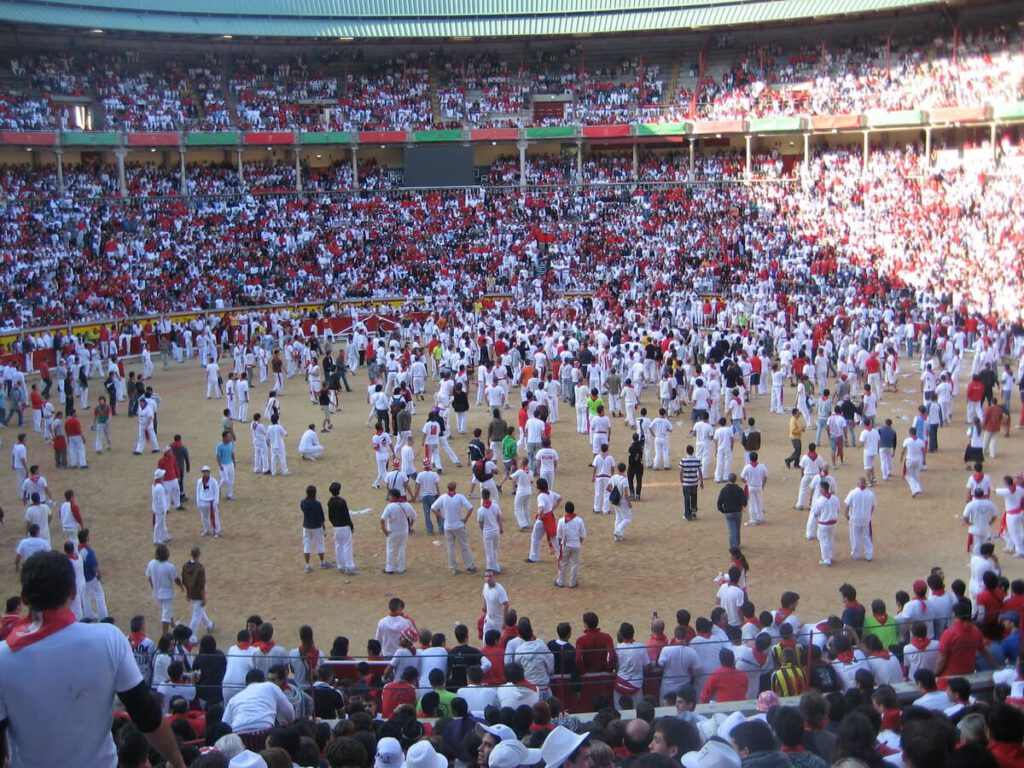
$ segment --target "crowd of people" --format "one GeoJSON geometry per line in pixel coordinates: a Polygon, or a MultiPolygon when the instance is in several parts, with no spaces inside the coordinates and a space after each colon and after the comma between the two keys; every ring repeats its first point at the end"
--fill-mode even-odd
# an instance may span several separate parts
{"type": "Polygon", "coordinates": [[[534,50],[517,58],[481,52],[412,54],[385,60],[366,60],[359,51],[269,60],[253,55],[235,57],[229,67],[213,53],[198,61],[142,65],[135,50],[120,56],[101,53],[18,56],[11,61],[11,73],[27,79],[27,88],[16,93],[0,93],[0,125],[7,129],[81,128],[52,96],[92,96],[103,106],[106,127],[133,131],[194,130],[404,130],[437,127],[482,127],[677,121],[696,117],[711,119],[863,113],[874,109],[895,110],[1018,102],[1024,95],[1020,74],[1020,30],[1003,24],[976,29],[940,30],[909,36],[864,35],[852,40],[827,40],[790,49],[774,41],[731,52],[727,44],[711,46],[703,68],[693,61],[646,61],[638,56],[594,66],[580,47],[534,50]],[[567,97],[565,110],[551,116],[533,113],[533,96],[567,97]],[[671,69],[688,70],[690,77],[669,83],[671,69]]]}

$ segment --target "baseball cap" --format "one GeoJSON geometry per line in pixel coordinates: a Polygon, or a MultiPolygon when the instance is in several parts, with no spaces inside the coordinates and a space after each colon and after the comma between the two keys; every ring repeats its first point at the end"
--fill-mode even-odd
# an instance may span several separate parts
{"type": "Polygon", "coordinates": [[[740,768],[741,760],[737,752],[728,745],[719,741],[708,741],[700,750],[686,753],[681,758],[682,768],[740,768]]]}
{"type": "Polygon", "coordinates": [[[267,762],[258,754],[249,750],[245,750],[229,760],[229,768],[267,768],[267,762]]]}
{"type": "Polygon", "coordinates": [[[401,746],[397,739],[390,737],[384,737],[377,744],[374,764],[374,768],[398,768],[403,762],[403,756],[401,746]]]}
{"type": "Polygon", "coordinates": [[[588,738],[589,734],[577,734],[563,726],[556,726],[548,735],[543,744],[540,751],[545,764],[546,768],[559,768],[576,750],[588,738]]]}
{"type": "Polygon", "coordinates": [[[429,741],[418,741],[410,747],[403,765],[406,768],[448,768],[448,762],[446,758],[438,754],[429,741]]]}
{"type": "Polygon", "coordinates": [[[500,723],[492,726],[481,724],[479,726],[484,732],[496,737],[501,742],[508,740],[517,740],[517,736],[512,728],[504,724],[500,723]]]}
{"type": "Polygon", "coordinates": [[[165,470],[161,469],[158,469],[154,471],[154,476],[153,474],[154,479],[159,479],[164,477],[166,473],[165,474],[165,470]]]}
{"type": "Polygon", "coordinates": [[[513,739],[500,742],[491,752],[488,759],[488,768],[517,768],[521,765],[535,765],[541,761],[541,750],[527,748],[522,742],[513,739]]]}
{"type": "Polygon", "coordinates": [[[201,472],[207,472],[211,471],[209,466],[208,465],[204,465],[201,469],[201,472]]]}

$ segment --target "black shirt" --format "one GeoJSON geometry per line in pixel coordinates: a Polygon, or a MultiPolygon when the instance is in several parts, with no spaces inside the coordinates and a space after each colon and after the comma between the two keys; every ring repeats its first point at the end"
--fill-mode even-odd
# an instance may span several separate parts
{"type": "Polygon", "coordinates": [[[480,666],[483,657],[480,650],[468,645],[457,645],[448,652],[448,661],[449,673],[447,689],[455,693],[459,688],[467,686],[467,671],[470,666],[480,666]]]}
{"type": "Polygon", "coordinates": [[[306,497],[301,501],[300,506],[303,516],[303,528],[308,529],[313,529],[322,528],[326,522],[322,505],[318,499],[306,497]]]}
{"type": "Polygon", "coordinates": [[[346,500],[339,496],[332,496],[328,502],[328,514],[331,524],[335,527],[348,527],[354,530],[354,527],[346,500]]]}
{"type": "Polygon", "coordinates": [[[728,513],[741,512],[747,504],[747,499],[745,494],[741,488],[735,483],[727,483],[721,490],[717,503],[718,510],[723,513],[728,513]]]}
{"type": "Polygon", "coordinates": [[[196,686],[198,696],[209,704],[223,702],[222,683],[226,671],[227,661],[223,652],[218,650],[211,653],[201,653],[196,656],[192,666],[194,671],[200,672],[200,679],[196,686]]]}

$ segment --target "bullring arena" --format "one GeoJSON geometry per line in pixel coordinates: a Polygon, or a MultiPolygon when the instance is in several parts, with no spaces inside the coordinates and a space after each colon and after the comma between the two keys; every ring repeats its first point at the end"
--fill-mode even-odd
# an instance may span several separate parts
{"type": "MultiPolygon", "coordinates": [[[[481,647],[485,553],[469,451],[474,428],[490,443],[491,399],[517,439],[515,461],[531,460],[545,429],[558,456],[554,484],[565,553],[582,521],[578,584],[543,541],[535,563],[530,546],[543,488],[534,471],[522,521],[515,520],[516,484],[495,454],[503,520],[497,580],[545,643],[568,621],[576,643],[592,610],[610,635],[630,625],[655,662],[683,608],[704,625],[732,563],[727,518],[716,506],[730,472],[740,476],[747,599],[765,618],[763,651],[746,625],[717,626],[713,641],[757,661],[747,690],[728,697],[704,684],[723,670],[705,668],[689,678],[711,724],[680,737],[672,766],[719,735],[722,761],[682,760],[687,767],[758,765],[749,755],[788,746],[774,721],[781,705],[806,705],[808,682],[768,700],[786,622],[837,672],[850,713],[833,708],[831,731],[880,723],[844,740],[863,750],[832,754],[809,736],[800,742],[830,765],[844,757],[922,768],[946,768],[945,740],[967,709],[900,736],[900,718],[924,720],[918,707],[891,714],[927,690],[915,653],[933,652],[943,691],[963,676],[987,728],[977,742],[1004,766],[1024,764],[1024,680],[1018,632],[1024,575],[1024,252],[1024,18],[1019,3],[900,0],[536,3],[327,0],[157,4],[0,2],[0,447],[9,460],[0,472],[0,598],[59,594],[68,563],[30,542],[16,436],[49,485],[52,547],[61,552],[64,492],[72,491],[101,567],[106,617],[76,603],[11,607],[0,623],[0,724],[11,766],[73,764],[72,737],[26,738],[50,716],[79,724],[83,764],[131,766],[123,733],[110,741],[104,699],[93,724],[68,708],[26,718],[38,701],[12,670],[38,669],[41,692],[74,654],[46,650],[83,631],[83,692],[115,698],[169,765],[277,765],[195,756],[225,733],[220,704],[201,694],[183,706],[210,719],[211,729],[179,740],[184,761],[132,664],[113,673],[89,643],[122,650],[133,617],[144,616],[148,638],[191,619],[193,604],[176,586],[169,623],[146,575],[161,537],[178,572],[201,546],[210,627],[195,626],[190,648],[209,632],[223,653],[252,651],[235,640],[254,614],[273,624],[277,646],[293,650],[308,626],[319,651],[292,656],[293,701],[319,663],[337,663],[346,704],[327,715],[339,746],[319,745],[322,766],[436,768],[405,735],[394,767],[375,740],[402,727],[403,712],[365,725],[362,710],[383,704],[373,678],[352,679],[394,597],[449,650],[462,623],[481,647]],[[387,565],[386,489],[379,487],[374,424],[381,412],[411,414],[411,470],[434,466],[469,499],[468,542],[476,567],[449,561],[444,532],[427,532],[418,498],[404,567],[387,565]],[[335,482],[353,517],[353,571],[336,562],[333,524],[325,523],[326,563],[303,557],[303,499],[311,485],[325,508],[335,482]],[[641,498],[599,512],[594,457],[605,435],[614,463],[646,464],[641,498]],[[971,540],[992,542],[998,561],[971,554],[964,514],[971,492],[968,452],[990,479],[993,522],[971,540]],[[869,464],[873,557],[853,557],[847,502],[869,464]],[[190,466],[162,527],[164,450],[180,433],[190,466]],[[709,445],[695,519],[685,518],[680,459],[709,445]],[[265,472],[256,448],[273,411],[285,430],[286,473],[265,472]],[[205,464],[219,483],[219,535],[205,535],[195,487],[205,464]],[[840,502],[798,501],[814,474],[816,433],[840,502]],[[860,445],[864,425],[895,429],[892,475],[860,445]],[[870,648],[863,615],[878,598],[897,625],[885,647],[870,648]],[[759,711],[775,729],[758,748],[727,728],[759,711]],[[60,453],[71,410],[81,419],[87,468],[60,453]],[[97,451],[94,408],[112,390],[111,449],[97,451]],[[628,391],[646,411],[644,460],[637,462],[628,391]],[[854,680],[850,658],[877,675],[891,657],[902,663],[892,679],[854,680]],[[857,440],[836,467],[828,436],[845,425],[857,440]],[[936,649],[913,645],[910,635],[926,604],[936,649]],[[234,495],[223,485],[224,425],[233,431],[234,495]],[[334,759],[360,728],[374,732],[366,754],[334,759]],[[453,455],[424,445],[435,418],[443,422],[453,455]],[[224,395],[249,371],[248,413],[224,395]],[[141,402],[117,390],[129,375],[153,390],[141,402]],[[761,438],[755,463],[741,444],[753,422],[761,438]],[[611,417],[575,405],[593,389],[611,417]],[[464,383],[469,411],[462,423],[451,382],[464,383]],[[317,461],[300,457],[299,438],[323,444],[317,461]],[[336,637],[351,641],[347,659],[326,659],[336,637]],[[799,592],[798,620],[779,603],[785,591],[799,592]],[[346,370],[345,383],[332,382],[326,356],[346,370]],[[917,589],[922,602],[897,603],[897,593],[917,589]],[[854,585],[860,605],[845,602],[839,586],[854,585]],[[965,600],[949,597],[957,579],[968,583],[965,600]],[[651,637],[652,619],[663,620],[667,638],[651,637]],[[988,569],[1008,582],[982,588],[988,569]],[[764,468],[763,521],[755,507],[764,468]]],[[[619,768],[657,768],[659,721],[632,742],[589,709],[615,702],[633,725],[658,706],[658,670],[621,662],[601,671],[610,702],[554,686],[578,720],[557,720],[615,748],[619,768]]],[[[463,721],[457,745],[437,731],[431,743],[454,768],[515,768],[475,752],[484,732],[463,721]]],[[[307,736],[313,725],[277,712],[235,730],[255,753],[274,741],[274,723],[307,736]]],[[[555,753],[558,730],[540,755],[548,768],[593,768],[586,756],[555,753]]],[[[518,738],[540,747],[544,714],[520,714],[518,738]]],[[[530,661],[525,687],[548,696],[530,661]]],[[[251,666],[270,672],[265,642],[251,666]]],[[[512,715],[472,713],[491,725],[512,715]]],[[[822,725],[801,709],[808,734],[822,725]]]]}

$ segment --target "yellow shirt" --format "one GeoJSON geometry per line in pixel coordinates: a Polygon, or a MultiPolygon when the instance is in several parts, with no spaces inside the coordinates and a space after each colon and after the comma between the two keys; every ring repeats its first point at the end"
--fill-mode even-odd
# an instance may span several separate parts
{"type": "Polygon", "coordinates": [[[791,416],[789,424],[789,438],[795,440],[801,439],[804,428],[803,418],[799,414],[795,416],[791,416]]]}

